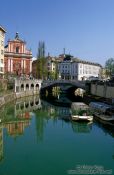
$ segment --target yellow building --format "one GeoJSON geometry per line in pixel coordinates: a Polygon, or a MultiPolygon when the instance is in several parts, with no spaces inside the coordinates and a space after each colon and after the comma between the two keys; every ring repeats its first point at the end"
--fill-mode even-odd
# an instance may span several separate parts
{"type": "Polygon", "coordinates": [[[4,73],[4,47],[5,35],[6,31],[5,30],[1,25],[0,28],[0,77],[3,77],[4,73]]]}

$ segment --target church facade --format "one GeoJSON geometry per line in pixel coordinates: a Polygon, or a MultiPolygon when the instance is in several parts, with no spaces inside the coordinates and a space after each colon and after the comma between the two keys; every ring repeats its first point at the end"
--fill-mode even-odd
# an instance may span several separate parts
{"type": "Polygon", "coordinates": [[[26,42],[22,40],[19,38],[19,34],[17,32],[16,35],[14,39],[12,40],[8,40],[8,44],[5,46],[4,59],[4,72],[7,74],[14,74],[18,76],[24,75],[28,75],[29,76],[31,74],[32,70],[32,52],[30,50],[26,49],[26,42]]]}

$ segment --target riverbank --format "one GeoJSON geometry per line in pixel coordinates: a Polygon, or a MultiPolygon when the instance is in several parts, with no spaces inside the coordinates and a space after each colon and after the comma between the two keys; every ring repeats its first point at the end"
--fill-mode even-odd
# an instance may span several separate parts
{"type": "Polygon", "coordinates": [[[112,99],[100,97],[99,96],[91,95],[88,94],[87,96],[86,94],[83,96],[83,100],[86,101],[87,105],[88,104],[92,101],[100,102],[104,102],[110,105],[112,105],[112,99]]]}
{"type": "Polygon", "coordinates": [[[2,96],[0,96],[0,107],[1,107],[6,104],[10,102],[18,99],[21,98],[29,96],[37,95],[40,93],[37,91],[25,91],[21,92],[17,92],[19,93],[12,92],[8,94],[6,94],[2,96]]]}
{"type": "MultiPolygon", "coordinates": [[[[16,93],[14,92],[8,92],[7,94],[3,93],[0,97],[0,107],[1,107],[6,104],[10,102],[18,99],[21,98],[25,97],[30,96],[38,95],[40,93],[37,91],[30,90],[28,91],[24,91],[16,93]]],[[[84,95],[83,98],[84,103],[86,100],[87,105],[88,104],[92,101],[96,101],[105,102],[112,105],[112,100],[110,99],[108,99],[92,95],[84,95]]]]}

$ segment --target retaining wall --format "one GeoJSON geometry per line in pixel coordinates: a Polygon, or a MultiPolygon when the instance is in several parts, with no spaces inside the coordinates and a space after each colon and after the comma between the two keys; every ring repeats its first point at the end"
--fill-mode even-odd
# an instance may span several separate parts
{"type": "Polygon", "coordinates": [[[94,95],[101,97],[112,99],[114,98],[114,87],[112,86],[105,85],[91,84],[91,94],[94,95]]]}
{"type": "Polygon", "coordinates": [[[24,92],[19,92],[17,93],[13,92],[9,94],[3,95],[5,96],[0,96],[0,107],[1,107],[6,104],[14,100],[28,96],[31,96],[39,94],[39,92],[37,91],[22,91],[24,92]]]}

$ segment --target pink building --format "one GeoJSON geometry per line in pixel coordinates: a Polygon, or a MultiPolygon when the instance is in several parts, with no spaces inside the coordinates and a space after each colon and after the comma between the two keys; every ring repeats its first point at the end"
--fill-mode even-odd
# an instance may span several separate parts
{"type": "Polygon", "coordinates": [[[4,61],[4,65],[5,73],[9,73],[19,75],[25,74],[26,75],[30,75],[30,74],[32,71],[32,53],[31,51],[26,49],[26,45],[25,41],[21,40],[19,37],[18,33],[17,32],[14,40],[8,40],[8,45],[5,46],[4,61]]]}

